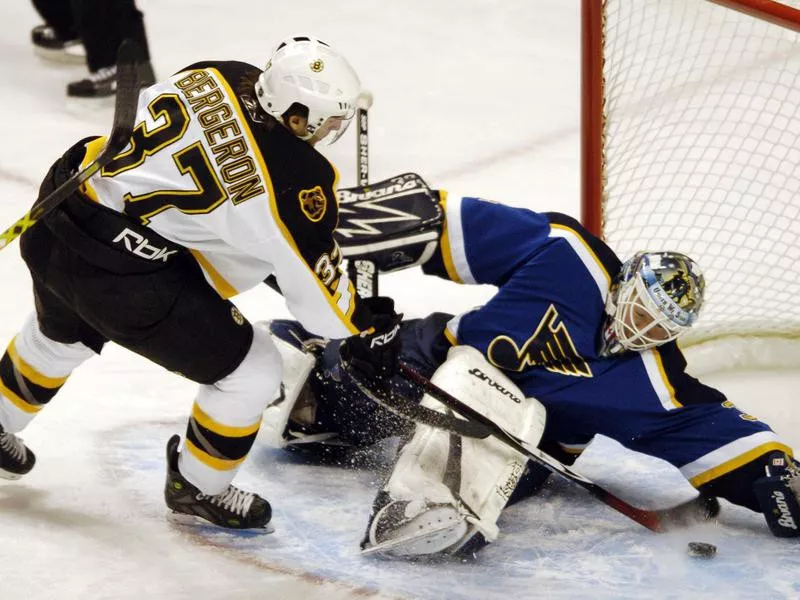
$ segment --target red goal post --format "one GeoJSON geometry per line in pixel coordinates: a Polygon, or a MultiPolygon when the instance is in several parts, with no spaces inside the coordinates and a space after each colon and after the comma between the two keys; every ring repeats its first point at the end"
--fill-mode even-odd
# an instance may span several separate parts
{"type": "Polygon", "coordinates": [[[582,0],[582,221],[588,229],[603,236],[623,259],[642,249],[670,249],[684,252],[697,260],[707,276],[707,301],[697,327],[681,342],[697,372],[732,366],[795,366],[800,363],[800,36],[800,0],[582,0]]]}

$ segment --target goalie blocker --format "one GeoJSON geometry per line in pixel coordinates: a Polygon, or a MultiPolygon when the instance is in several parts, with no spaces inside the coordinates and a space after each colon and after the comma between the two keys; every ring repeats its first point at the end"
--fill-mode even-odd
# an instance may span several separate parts
{"type": "Polygon", "coordinates": [[[424,263],[435,250],[443,218],[438,192],[431,190],[422,178],[414,173],[406,173],[372,184],[338,190],[339,210],[339,224],[335,236],[344,256],[348,261],[348,274],[355,283],[358,293],[364,297],[375,296],[378,274],[407,268],[424,263]]]}
{"type": "MultiPolygon", "coordinates": [[[[360,296],[371,297],[376,295],[378,274],[404,269],[425,263],[435,251],[441,230],[444,215],[438,191],[430,189],[424,180],[416,173],[405,173],[373,184],[339,189],[337,193],[339,208],[339,224],[334,236],[347,263],[348,277],[353,281],[360,296]]],[[[275,277],[271,276],[263,282],[280,293],[275,277]]]]}

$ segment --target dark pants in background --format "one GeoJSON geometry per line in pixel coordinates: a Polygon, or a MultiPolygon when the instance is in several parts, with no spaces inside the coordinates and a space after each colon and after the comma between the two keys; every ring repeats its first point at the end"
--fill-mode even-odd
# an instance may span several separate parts
{"type": "Polygon", "coordinates": [[[143,14],[136,8],[135,0],[32,0],[37,11],[47,24],[54,28],[59,37],[66,40],[80,38],[86,50],[88,67],[91,73],[103,67],[110,67],[116,63],[117,50],[123,39],[130,38],[137,42],[143,50],[148,61],[150,57],[144,25],[143,14]]]}

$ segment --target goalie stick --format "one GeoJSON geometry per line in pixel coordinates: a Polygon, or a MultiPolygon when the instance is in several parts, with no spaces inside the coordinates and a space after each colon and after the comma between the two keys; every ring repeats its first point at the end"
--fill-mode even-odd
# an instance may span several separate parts
{"type": "Polygon", "coordinates": [[[139,64],[145,59],[141,48],[131,40],[126,40],[120,45],[117,61],[117,88],[112,129],[104,147],[95,160],[75,174],[44,198],[39,198],[28,212],[0,235],[0,251],[30,228],[67,198],[78,190],[81,185],[106,165],[128,145],[133,130],[137,107],[140,87],[139,74],[139,64]]]}
{"type": "Polygon", "coordinates": [[[400,362],[400,373],[408,381],[416,385],[448,408],[463,417],[462,419],[421,406],[395,393],[384,396],[361,382],[350,372],[356,384],[369,398],[397,415],[413,421],[468,437],[485,438],[491,435],[538,464],[587,490],[591,494],[613,509],[654,532],[663,532],[699,520],[707,520],[715,517],[720,509],[716,499],[702,496],[669,509],[657,510],[642,509],[631,505],[604,488],[545,453],[504,430],[497,424],[440,388],[408,365],[400,362]]]}

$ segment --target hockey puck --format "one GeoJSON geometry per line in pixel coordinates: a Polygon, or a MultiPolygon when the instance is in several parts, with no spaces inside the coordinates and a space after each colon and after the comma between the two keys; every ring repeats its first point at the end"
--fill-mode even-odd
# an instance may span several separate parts
{"type": "Polygon", "coordinates": [[[714,557],[717,552],[717,548],[714,544],[699,542],[689,542],[687,551],[690,556],[697,558],[709,559],[714,557]]]}

